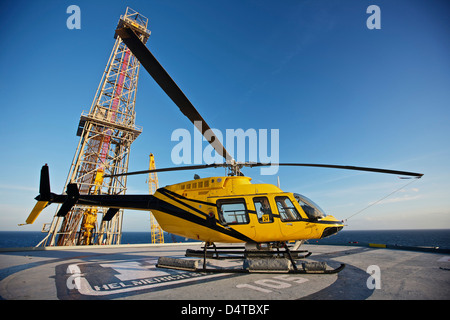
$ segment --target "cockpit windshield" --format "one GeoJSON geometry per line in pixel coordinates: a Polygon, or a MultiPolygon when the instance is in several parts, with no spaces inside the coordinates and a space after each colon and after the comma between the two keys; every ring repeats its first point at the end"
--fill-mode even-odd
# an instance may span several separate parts
{"type": "Polygon", "coordinates": [[[321,218],[324,218],[326,215],[322,209],[310,199],[302,195],[298,194],[294,194],[295,199],[296,199],[308,217],[312,220],[317,220],[321,218]]]}

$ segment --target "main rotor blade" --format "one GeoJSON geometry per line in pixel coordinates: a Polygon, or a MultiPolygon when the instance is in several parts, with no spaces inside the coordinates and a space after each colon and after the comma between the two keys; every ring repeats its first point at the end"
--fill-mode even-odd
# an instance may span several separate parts
{"type": "Polygon", "coordinates": [[[202,117],[174,81],[160,64],[150,51],[134,32],[131,28],[123,27],[116,30],[116,32],[127,46],[140,62],[151,76],[178,107],[181,111],[197,128],[216,151],[219,154],[225,158],[225,160],[230,161],[233,159],[202,117]]]}
{"type": "Polygon", "coordinates": [[[133,175],[144,174],[156,172],[179,171],[188,170],[202,169],[209,168],[225,167],[228,165],[224,164],[220,164],[212,163],[214,164],[198,165],[189,166],[177,167],[172,167],[155,169],[139,171],[130,172],[118,174],[108,175],[104,175],[105,178],[112,177],[124,176],[133,175]]]}
{"type": "Polygon", "coordinates": [[[313,167],[330,168],[339,169],[352,170],[373,172],[391,174],[406,176],[412,176],[417,178],[421,178],[424,174],[411,172],[392,170],[388,169],[374,168],[365,167],[349,166],[338,165],[320,164],[316,164],[294,163],[266,163],[268,164],[262,163],[248,163],[245,165],[250,167],[267,166],[290,166],[313,167]]]}
{"type": "MultiPolygon", "coordinates": [[[[330,168],[337,169],[351,170],[360,171],[373,172],[406,176],[410,176],[418,178],[421,178],[424,174],[411,172],[386,169],[365,167],[349,166],[340,165],[320,164],[292,163],[238,163],[235,165],[242,166],[252,167],[269,166],[287,166],[310,167],[330,168]]],[[[119,174],[113,175],[105,175],[104,178],[111,177],[130,175],[145,174],[155,172],[159,172],[178,171],[200,169],[210,168],[229,167],[233,165],[222,163],[212,163],[214,164],[198,165],[179,167],[172,167],[148,170],[138,171],[119,174]]]]}

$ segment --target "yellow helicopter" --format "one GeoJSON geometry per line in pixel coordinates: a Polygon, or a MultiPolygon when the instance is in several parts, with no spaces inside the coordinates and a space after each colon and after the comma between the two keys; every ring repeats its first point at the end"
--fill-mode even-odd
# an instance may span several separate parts
{"type": "MultiPolygon", "coordinates": [[[[323,238],[335,234],[344,227],[344,222],[324,213],[322,209],[311,200],[297,193],[285,192],[277,186],[270,184],[251,184],[251,178],[243,175],[241,171],[242,167],[254,167],[274,165],[330,168],[385,173],[420,178],[422,174],[395,170],[337,165],[294,163],[238,163],[230,155],[192,104],[136,34],[130,26],[122,26],[115,31],[153,78],[193,124],[202,124],[198,128],[219,155],[225,159],[225,163],[219,163],[139,171],[113,175],[103,175],[104,179],[122,175],[146,174],[150,172],[163,172],[224,167],[229,169],[227,176],[200,178],[159,188],[154,195],[132,195],[80,194],[75,183],[68,183],[66,194],[58,195],[50,192],[49,170],[47,164],[41,168],[40,193],[36,198],[37,203],[26,222],[32,224],[42,210],[51,203],[63,203],[56,216],[65,216],[75,204],[88,206],[109,208],[102,220],[108,222],[121,208],[128,209],[151,211],[164,231],[189,238],[204,241],[203,251],[187,250],[189,255],[204,255],[203,271],[211,271],[206,268],[206,257],[218,257],[222,254],[229,254],[225,247],[216,248],[214,243],[245,243],[244,257],[256,252],[265,256],[287,256],[292,266],[287,272],[308,273],[306,269],[298,269],[292,257],[304,251],[290,250],[287,245],[287,241],[298,241],[323,238]]],[[[312,272],[332,273],[340,271],[343,267],[331,270],[313,270],[312,272]]]]}

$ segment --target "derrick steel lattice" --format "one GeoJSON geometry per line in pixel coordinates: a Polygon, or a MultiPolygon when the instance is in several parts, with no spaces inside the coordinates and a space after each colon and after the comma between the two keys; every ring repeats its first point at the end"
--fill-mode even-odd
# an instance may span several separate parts
{"type": "MultiPolygon", "coordinates": [[[[78,127],[77,134],[80,138],[69,172],[65,186],[69,183],[77,183],[80,194],[110,194],[117,195],[126,193],[127,176],[103,178],[105,174],[127,173],[131,143],[142,133],[142,128],[135,125],[135,103],[140,64],[118,35],[116,40],[89,112],[82,112],[78,127]]],[[[75,205],[68,213],[61,213],[57,211],[51,224],[46,227],[48,234],[44,241],[45,245],[57,245],[61,246],[95,244],[120,244],[121,238],[123,210],[89,207],[75,205]]],[[[126,26],[132,28],[145,44],[151,32],[147,29],[149,19],[128,7],[124,15],[120,17],[118,27],[126,26]]]]}

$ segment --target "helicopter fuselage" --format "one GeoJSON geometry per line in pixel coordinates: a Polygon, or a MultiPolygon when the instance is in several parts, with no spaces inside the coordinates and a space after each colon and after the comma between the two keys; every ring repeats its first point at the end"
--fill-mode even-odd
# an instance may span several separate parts
{"type": "Polygon", "coordinates": [[[102,218],[102,223],[110,221],[120,208],[145,211],[151,211],[164,231],[185,237],[210,243],[219,242],[231,243],[235,242],[256,243],[281,242],[296,240],[319,239],[334,234],[343,228],[343,223],[331,216],[326,216],[320,208],[309,199],[301,195],[282,191],[279,187],[271,184],[251,184],[251,177],[239,176],[226,176],[197,179],[159,188],[153,195],[146,194],[136,195],[80,194],[77,185],[73,183],[67,184],[66,194],[55,194],[50,191],[49,173],[48,166],[44,165],[41,170],[40,187],[40,194],[36,197],[37,203],[27,219],[27,225],[33,223],[42,210],[51,203],[63,204],[57,212],[57,217],[64,217],[74,205],[109,208],[102,218]]]}
{"type": "Polygon", "coordinates": [[[249,177],[239,176],[229,176],[227,177],[213,177],[193,180],[160,188],[154,195],[157,205],[151,211],[164,231],[189,238],[210,242],[255,242],[259,243],[295,240],[318,239],[331,235],[342,229],[343,223],[331,216],[310,217],[297,200],[292,193],[285,192],[273,184],[252,184],[249,177]]]}

